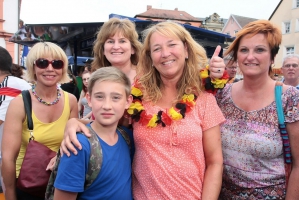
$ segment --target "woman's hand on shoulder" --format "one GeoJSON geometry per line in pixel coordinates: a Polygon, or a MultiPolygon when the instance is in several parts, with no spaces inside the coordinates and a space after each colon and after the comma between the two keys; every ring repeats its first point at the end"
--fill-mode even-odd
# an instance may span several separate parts
{"type": "Polygon", "coordinates": [[[219,54],[221,50],[221,46],[218,45],[216,48],[212,57],[210,60],[209,65],[210,77],[213,78],[221,78],[223,76],[225,69],[225,65],[224,61],[220,56],[219,58],[219,54]]]}
{"type": "Polygon", "coordinates": [[[77,155],[77,151],[75,147],[74,147],[75,145],[78,149],[82,149],[82,147],[80,143],[77,139],[76,132],[82,132],[88,137],[90,137],[91,136],[88,129],[85,124],[86,124],[91,121],[85,121],[74,118],[70,118],[72,119],[69,119],[66,125],[64,134],[64,138],[61,144],[60,150],[62,155],[65,154],[68,156],[70,156],[70,151],[77,155]]]}

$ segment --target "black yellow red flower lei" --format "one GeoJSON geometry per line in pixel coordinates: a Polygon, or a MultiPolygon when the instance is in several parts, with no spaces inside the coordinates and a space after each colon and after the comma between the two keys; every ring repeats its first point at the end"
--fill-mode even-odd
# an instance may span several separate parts
{"type": "Polygon", "coordinates": [[[144,109],[142,102],[142,91],[135,85],[131,88],[131,93],[133,97],[133,101],[127,111],[131,116],[132,120],[136,122],[140,122],[141,124],[151,128],[155,127],[159,124],[160,124],[164,127],[167,125],[171,125],[173,120],[179,120],[185,117],[185,114],[190,111],[194,107],[197,96],[193,94],[187,95],[188,94],[183,95],[182,99],[173,107],[168,110],[168,112],[165,112],[160,110],[157,114],[151,115],[147,114],[145,110],[144,109]]]}
{"type": "Polygon", "coordinates": [[[210,75],[209,66],[208,64],[205,68],[200,71],[200,76],[203,84],[205,88],[205,91],[210,92],[208,93],[216,94],[217,90],[220,89],[224,88],[225,84],[227,83],[229,79],[229,75],[228,75],[227,71],[224,71],[224,73],[222,77],[221,78],[217,78],[213,79],[208,75],[210,75]]]}
{"type": "MultiPolygon", "coordinates": [[[[136,83],[131,90],[131,94],[133,97],[133,101],[127,111],[127,112],[131,117],[133,121],[138,122],[151,128],[156,127],[159,123],[163,127],[171,125],[173,120],[179,120],[185,117],[186,113],[190,112],[196,103],[197,96],[193,94],[184,94],[182,98],[175,106],[171,108],[166,112],[160,110],[157,114],[151,115],[147,114],[143,106],[142,101],[143,96],[142,92],[138,87],[136,83]]],[[[223,88],[228,81],[229,77],[226,71],[224,73],[222,78],[212,79],[209,76],[209,72],[208,70],[209,66],[206,66],[206,68],[200,71],[200,76],[202,80],[206,90],[207,91],[214,94],[216,93],[218,89],[223,88]]]]}

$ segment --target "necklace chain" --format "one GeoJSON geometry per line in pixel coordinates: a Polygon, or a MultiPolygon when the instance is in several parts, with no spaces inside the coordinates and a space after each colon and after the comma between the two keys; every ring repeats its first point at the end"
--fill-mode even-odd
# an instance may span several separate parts
{"type": "Polygon", "coordinates": [[[32,85],[32,93],[37,99],[37,100],[45,105],[49,106],[54,105],[58,103],[61,96],[60,90],[58,86],[57,87],[57,98],[52,102],[47,102],[45,101],[37,95],[36,90],[35,92],[36,85],[34,85],[36,84],[32,85]]]}

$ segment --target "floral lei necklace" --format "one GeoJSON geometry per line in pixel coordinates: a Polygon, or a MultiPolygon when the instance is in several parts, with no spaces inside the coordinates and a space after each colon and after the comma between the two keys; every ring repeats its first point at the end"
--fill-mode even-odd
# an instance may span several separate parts
{"type": "Polygon", "coordinates": [[[32,93],[37,99],[37,100],[45,105],[49,106],[54,105],[58,103],[61,96],[61,95],[58,85],[57,88],[57,98],[52,102],[47,102],[45,101],[37,95],[36,90],[35,92],[36,85],[34,85],[36,84],[32,85],[32,93]]]}
{"type": "Polygon", "coordinates": [[[146,125],[148,127],[153,128],[160,124],[164,127],[167,125],[167,126],[171,125],[173,120],[179,120],[183,118],[184,118],[186,113],[191,111],[195,104],[195,102],[197,98],[197,96],[193,94],[188,95],[184,94],[182,98],[175,106],[170,108],[168,112],[167,111],[165,112],[160,110],[157,114],[151,115],[147,114],[143,106],[142,101],[142,97],[143,95],[141,90],[140,90],[136,85],[131,88],[131,93],[133,97],[133,101],[127,111],[131,116],[132,120],[133,120],[142,124],[142,125],[146,125]]]}
{"type": "MultiPolygon", "coordinates": [[[[131,95],[133,96],[133,100],[130,106],[127,110],[127,112],[130,116],[133,121],[138,122],[148,127],[153,128],[160,124],[164,127],[171,125],[173,121],[176,121],[184,118],[186,113],[190,112],[196,103],[197,96],[193,94],[184,94],[182,98],[175,106],[170,108],[169,110],[165,112],[160,110],[158,113],[153,115],[147,114],[143,106],[142,101],[143,93],[138,87],[135,83],[131,90],[131,95]]],[[[199,75],[205,88],[207,92],[215,94],[217,90],[223,88],[228,81],[229,77],[226,70],[221,78],[211,79],[209,76],[209,66],[207,65],[204,69],[200,70],[199,75]]]]}

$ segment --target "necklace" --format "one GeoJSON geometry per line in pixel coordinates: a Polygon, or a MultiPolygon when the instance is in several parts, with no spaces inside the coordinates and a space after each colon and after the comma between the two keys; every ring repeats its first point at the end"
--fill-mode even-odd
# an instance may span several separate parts
{"type": "Polygon", "coordinates": [[[37,99],[37,100],[45,105],[49,106],[54,105],[58,103],[61,96],[61,95],[58,85],[57,88],[57,98],[52,102],[47,102],[45,101],[37,95],[36,90],[35,92],[36,85],[34,85],[36,84],[32,85],[32,93],[37,99]]]}
{"type": "Polygon", "coordinates": [[[141,90],[135,85],[133,87],[132,85],[131,93],[133,97],[133,100],[130,106],[127,111],[127,112],[131,117],[133,121],[141,123],[142,125],[146,125],[148,127],[153,128],[160,124],[164,127],[171,125],[173,121],[178,120],[184,118],[186,113],[191,111],[195,104],[197,97],[196,95],[192,94],[186,95],[188,94],[184,94],[181,100],[173,107],[172,107],[167,111],[166,112],[161,110],[156,114],[152,115],[147,114],[143,106],[142,101],[142,97],[143,95],[141,90]]]}

